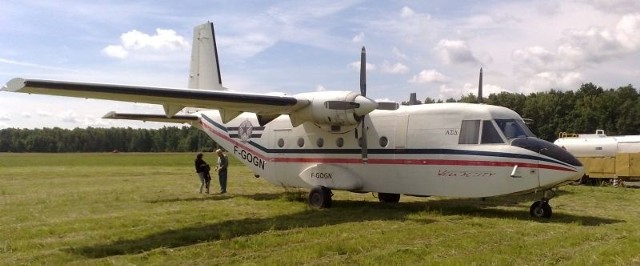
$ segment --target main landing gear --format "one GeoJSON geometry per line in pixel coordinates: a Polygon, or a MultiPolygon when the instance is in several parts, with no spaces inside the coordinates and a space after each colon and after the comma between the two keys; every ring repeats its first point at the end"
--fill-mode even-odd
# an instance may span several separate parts
{"type": "Polygon", "coordinates": [[[308,200],[310,206],[317,209],[326,208],[330,208],[332,203],[332,198],[333,194],[330,189],[323,186],[315,186],[310,190],[308,200]]]}
{"type": "Polygon", "coordinates": [[[531,217],[538,218],[550,218],[552,215],[552,209],[550,205],[549,204],[549,200],[555,196],[555,193],[551,190],[547,190],[543,192],[543,198],[540,200],[533,203],[530,208],[530,213],[531,217]]]}

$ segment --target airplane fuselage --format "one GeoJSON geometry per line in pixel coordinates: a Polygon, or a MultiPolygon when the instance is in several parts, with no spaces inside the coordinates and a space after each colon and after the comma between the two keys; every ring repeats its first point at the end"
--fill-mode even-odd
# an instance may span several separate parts
{"type": "Polygon", "coordinates": [[[328,132],[325,127],[308,122],[294,128],[288,116],[283,115],[261,128],[254,115],[242,115],[225,124],[221,122],[220,115],[215,111],[200,112],[200,127],[231,155],[236,157],[258,175],[278,186],[309,188],[316,186],[359,192],[377,192],[412,195],[463,197],[487,197],[543,189],[579,179],[582,175],[582,166],[570,164],[557,156],[546,156],[535,150],[510,144],[513,138],[541,141],[526,134],[519,136],[506,136],[509,132],[503,129],[505,123],[513,123],[517,126],[522,119],[518,114],[506,108],[487,105],[449,103],[400,107],[394,111],[373,111],[365,120],[368,148],[367,160],[363,159],[359,142],[362,132],[356,127],[337,132],[328,132]]]}

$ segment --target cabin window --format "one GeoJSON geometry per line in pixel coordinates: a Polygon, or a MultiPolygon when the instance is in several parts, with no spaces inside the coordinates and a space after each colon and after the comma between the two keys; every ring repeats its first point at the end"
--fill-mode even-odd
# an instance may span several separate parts
{"type": "Polygon", "coordinates": [[[316,142],[316,145],[319,147],[323,147],[324,143],[324,139],[322,138],[318,138],[316,142]]]}
{"type": "Polygon", "coordinates": [[[381,138],[380,136],[379,143],[381,147],[386,147],[388,144],[388,138],[386,136],[382,136],[381,138]]]}
{"type": "Polygon", "coordinates": [[[279,140],[278,138],[278,142],[277,145],[281,148],[283,147],[285,143],[284,144],[284,139],[280,138],[279,140]]]}
{"type": "Polygon", "coordinates": [[[336,139],[336,146],[339,147],[343,147],[344,143],[344,139],[341,137],[340,137],[336,139]]]}
{"type": "Polygon", "coordinates": [[[484,144],[500,143],[504,143],[503,139],[502,138],[499,134],[492,122],[491,120],[483,120],[482,131],[481,143],[484,144]]]}
{"type": "Polygon", "coordinates": [[[522,120],[510,119],[495,119],[496,123],[507,139],[519,138],[532,137],[536,137],[527,127],[522,120]]]}
{"type": "Polygon", "coordinates": [[[459,137],[459,144],[478,144],[479,136],[480,120],[463,120],[461,126],[461,130],[459,137]]]}
{"type": "Polygon", "coordinates": [[[300,147],[303,147],[304,146],[304,142],[305,142],[303,138],[299,138],[297,141],[297,145],[300,147]]]}

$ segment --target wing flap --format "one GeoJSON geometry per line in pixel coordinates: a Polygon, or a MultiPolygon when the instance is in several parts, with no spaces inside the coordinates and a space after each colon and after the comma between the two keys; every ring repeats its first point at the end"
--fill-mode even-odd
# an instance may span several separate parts
{"type": "Polygon", "coordinates": [[[191,123],[195,122],[199,120],[199,116],[189,115],[175,115],[169,118],[167,116],[160,114],[146,114],[124,113],[118,113],[113,111],[104,115],[102,118],[109,119],[137,120],[143,121],[176,123],[191,123]]]}
{"type": "Polygon", "coordinates": [[[14,92],[99,99],[143,103],[213,109],[222,109],[261,114],[286,114],[308,105],[310,101],[298,99],[294,97],[222,91],[152,87],[106,84],[59,81],[15,78],[8,82],[2,90],[14,92]]]}

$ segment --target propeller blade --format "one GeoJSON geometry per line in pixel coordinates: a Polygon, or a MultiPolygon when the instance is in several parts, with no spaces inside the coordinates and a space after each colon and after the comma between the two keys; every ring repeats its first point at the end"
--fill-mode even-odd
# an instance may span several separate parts
{"type": "Polygon", "coordinates": [[[366,96],[366,51],[364,46],[363,45],[361,54],[360,81],[360,91],[362,96],[366,96]]]}
{"type": "Polygon", "coordinates": [[[344,110],[355,109],[360,107],[360,104],[355,102],[339,101],[325,101],[324,104],[325,108],[333,110],[344,110]]]}
{"type": "Polygon", "coordinates": [[[378,105],[376,109],[383,110],[396,110],[399,108],[399,104],[395,102],[378,102],[377,101],[378,105]]]}
{"type": "MultiPolygon", "coordinates": [[[[362,97],[368,100],[371,100],[366,97],[366,51],[363,45],[361,54],[360,81],[360,93],[362,97]]],[[[365,113],[364,113],[362,118],[360,122],[362,135],[361,140],[361,146],[362,160],[365,165],[368,161],[367,135],[365,126],[366,114],[373,110],[372,109],[365,113]]],[[[374,103],[376,102],[370,101],[376,105],[371,104],[367,105],[372,107],[375,106],[374,109],[379,105],[374,103]]]]}
{"type": "Polygon", "coordinates": [[[368,155],[367,138],[367,134],[365,126],[365,121],[366,117],[363,117],[360,123],[361,125],[361,131],[362,133],[361,140],[362,160],[365,165],[368,161],[368,155]]]}

